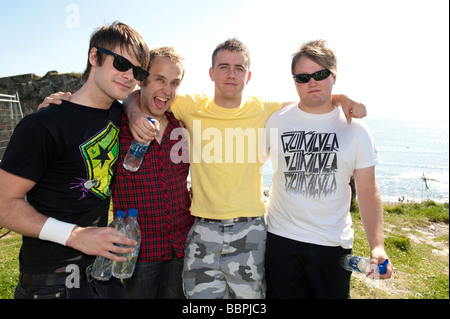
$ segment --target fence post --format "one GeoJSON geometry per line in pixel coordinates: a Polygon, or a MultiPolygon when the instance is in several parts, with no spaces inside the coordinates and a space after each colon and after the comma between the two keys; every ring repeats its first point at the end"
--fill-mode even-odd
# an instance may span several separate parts
{"type": "Polygon", "coordinates": [[[0,162],[3,157],[4,152],[8,144],[15,127],[18,123],[23,117],[23,114],[19,98],[18,92],[14,95],[0,94],[0,162]]]}

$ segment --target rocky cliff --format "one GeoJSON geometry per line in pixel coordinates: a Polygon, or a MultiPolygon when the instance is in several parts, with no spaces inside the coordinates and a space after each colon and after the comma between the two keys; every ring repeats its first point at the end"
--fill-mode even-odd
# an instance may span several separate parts
{"type": "Polygon", "coordinates": [[[18,92],[24,116],[34,112],[45,97],[55,92],[62,91],[76,92],[82,85],[81,74],[72,73],[60,74],[56,71],[49,71],[45,76],[41,77],[35,74],[26,74],[0,78],[0,93],[13,95],[18,92]]]}

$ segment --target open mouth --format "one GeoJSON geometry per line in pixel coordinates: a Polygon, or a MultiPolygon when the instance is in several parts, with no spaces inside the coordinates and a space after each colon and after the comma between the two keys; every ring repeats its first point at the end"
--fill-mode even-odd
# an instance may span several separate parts
{"type": "Polygon", "coordinates": [[[167,98],[155,97],[154,100],[155,106],[160,109],[165,107],[167,103],[168,99],[167,98]]]}

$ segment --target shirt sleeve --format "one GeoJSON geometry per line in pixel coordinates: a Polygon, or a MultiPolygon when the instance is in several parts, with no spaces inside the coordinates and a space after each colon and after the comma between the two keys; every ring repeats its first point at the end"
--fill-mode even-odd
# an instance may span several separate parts
{"type": "Polygon", "coordinates": [[[37,182],[43,174],[47,167],[47,163],[51,161],[56,152],[56,143],[47,128],[33,117],[30,116],[23,119],[16,127],[5,152],[0,167],[6,171],[15,175],[37,182]]]}
{"type": "Polygon", "coordinates": [[[275,112],[279,110],[283,107],[283,102],[277,101],[264,101],[264,105],[266,110],[267,110],[269,116],[275,112]]]}
{"type": "Polygon", "coordinates": [[[171,105],[171,110],[173,114],[177,120],[186,121],[189,110],[191,109],[195,102],[197,98],[197,95],[179,94],[171,105]]]}
{"type": "Polygon", "coordinates": [[[357,140],[357,144],[356,151],[357,149],[356,158],[356,164],[355,168],[360,169],[370,167],[375,165],[381,162],[375,143],[369,130],[365,123],[361,121],[358,122],[360,123],[358,132],[356,132],[357,140]]]}

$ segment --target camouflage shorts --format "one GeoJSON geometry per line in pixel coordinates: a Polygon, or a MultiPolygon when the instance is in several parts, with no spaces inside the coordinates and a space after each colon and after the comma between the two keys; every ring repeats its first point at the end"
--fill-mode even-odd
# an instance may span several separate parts
{"type": "Polygon", "coordinates": [[[216,222],[211,222],[197,218],[189,233],[186,243],[184,262],[183,279],[186,298],[211,299],[234,298],[257,299],[265,298],[264,269],[264,260],[266,237],[266,225],[263,217],[251,218],[247,221],[226,225],[216,222]]]}

